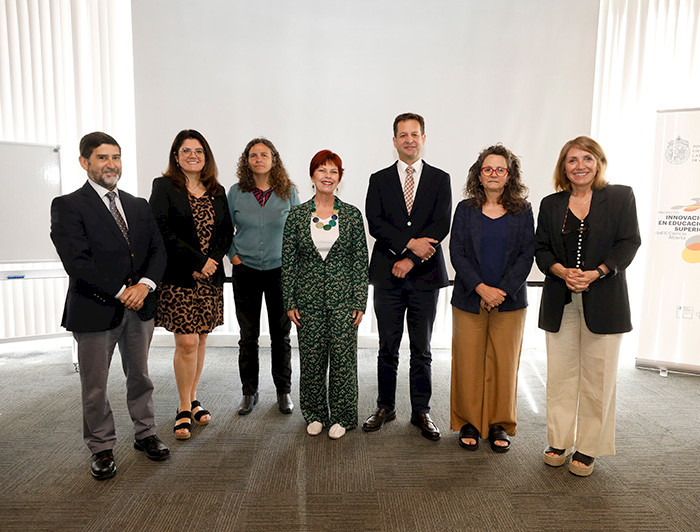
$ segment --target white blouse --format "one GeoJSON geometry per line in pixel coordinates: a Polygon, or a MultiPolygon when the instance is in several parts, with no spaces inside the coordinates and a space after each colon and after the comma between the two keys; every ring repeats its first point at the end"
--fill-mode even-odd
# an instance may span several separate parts
{"type": "Polygon", "coordinates": [[[328,253],[339,236],[339,224],[340,220],[335,220],[336,224],[326,231],[323,227],[317,227],[317,224],[321,224],[327,226],[332,218],[327,219],[321,219],[317,222],[310,221],[312,239],[317,249],[323,260],[325,260],[328,253]]]}

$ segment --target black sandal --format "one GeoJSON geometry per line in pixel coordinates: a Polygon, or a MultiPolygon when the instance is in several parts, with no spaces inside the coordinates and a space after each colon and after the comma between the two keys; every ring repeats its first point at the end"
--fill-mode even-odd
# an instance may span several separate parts
{"type": "Polygon", "coordinates": [[[508,451],[510,447],[510,440],[507,434],[502,426],[498,425],[492,425],[489,430],[488,440],[489,440],[492,451],[499,453],[504,453],[508,451]],[[507,446],[498,446],[494,443],[497,441],[503,441],[507,442],[507,446]]]}
{"type": "Polygon", "coordinates": [[[591,475],[594,467],[594,462],[595,458],[576,451],[572,456],[569,465],[569,471],[573,474],[577,476],[585,477],[591,475]],[[585,464],[584,466],[580,466],[573,463],[575,461],[585,464]]]}
{"type": "MultiPolygon", "coordinates": [[[[193,416],[194,422],[198,425],[206,425],[210,422],[211,418],[211,414],[209,411],[202,408],[201,410],[197,411],[193,416]],[[200,419],[205,416],[210,415],[210,419],[203,421],[200,419]]],[[[198,407],[202,407],[200,401],[196,400],[191,402],[191,409],[193,410],[198,407]]]]}
{"type": "Polygon", "coordinates": [[[459,445],[463,448],[467,450],[474,451],[478,449],[479,443],[479,438],[480,434],[476,427],[468,423],[461,427],[459,435],[459,445]],[[472,444],[468,444],[463,441],[463,439],[474,439],[476,443],[472,444]]]}
{"type": "Polygon", "coordinates": [[[185,440],[191,438],[191,425],[192,415],[191,411],[177,411],[176,419],[176,423],[173,429],[174,434],[176,439],[181,440],[185,440]],[[177,421],[185,418],[189,421],[178,424],[177,421]],[[186,430],[186,433],[178,433],[177,430],[186,430]]]}
{"type": "Polygon", "coordinates": [[[558,449],[548,446],[544,451],[544,460],[545,464],[554,467],[559,467],[565,464],[566,458],[566,449],[558,449]],[[556,455],[551,457],[550,453],[556,455]]]}

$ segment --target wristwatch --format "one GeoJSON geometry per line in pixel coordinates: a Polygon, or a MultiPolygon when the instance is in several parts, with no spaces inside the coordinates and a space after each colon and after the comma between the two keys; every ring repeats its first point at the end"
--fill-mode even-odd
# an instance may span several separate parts
{"type": "Polygon", "coordinates": [[[595,268],[595,269],[599,274],[599,280],[604,278],[606,275],[604,271],[599,267],[595,268]]]}

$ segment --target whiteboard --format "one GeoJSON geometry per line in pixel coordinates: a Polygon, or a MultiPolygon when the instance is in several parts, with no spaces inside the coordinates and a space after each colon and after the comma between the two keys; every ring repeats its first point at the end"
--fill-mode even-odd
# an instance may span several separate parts
{"type": "Polygon", "coordinates": [[[61,194],[60,147],[56,145],[49,145],[7,142],[0,142],[0,220],[2,227],[0,234],[0,263],[57,261],[58,257],[50,238],[50,207],[52,199],[61,194]]]}

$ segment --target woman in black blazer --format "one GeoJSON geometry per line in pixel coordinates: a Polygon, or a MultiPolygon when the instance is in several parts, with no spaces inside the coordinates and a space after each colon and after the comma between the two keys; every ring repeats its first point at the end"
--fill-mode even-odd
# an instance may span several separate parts
{"type": "Polygon", "coordinates": [[[544,463],[556,467],[565,464],[567,453],[576,447],[568,468],[574,475],[585,476],[592,474],[594,457],[614,454],[614,432],[617,365],[622,333],[632,330],[625,272],[641,244],[634,195],[630,187],[608,184],[605,179],[606,158],[601,146],[592,138],[581,136],[566,143],[560,153],[554,173],[555,194],[545,197],[540,206],[536,236],[536,263],[545,276],[538,326],[546,331],[548,365],[547,376],[547,408],[548,446],[544,453],[544,463]]]}
{"type": "Polygon", "coordinates": [[[233,231],[224,188],[218,183],[216,163],[207,141],[197,130],[183,130],[176,136],[171,148],[168,168],[162,177],[154,179],[150,203],[167,249],[168,262],[159,291],[155,324],[175,333],[174,370],[180,398],[174,430],[176,439],[184,440],[191,436],[191,421],[201,425],[209,423],[211,415],[195,397],[204,362],[207,334],[223,322],[223,290],[224,272],[221,260],[230,247],[233,231]]]}
{"type": "Polygon", "coordinates": [[[534,251],[534,222],[531,206],[525,199],[527,190],[521,181],[520,163],[517,157],[501,144],[484,149],[469,170],[465,191],[467,199],[460,202],[455,213],[450,241],[450,256],[456,275],[453,296],[453,322],[451,406],[451,428],[460,431],[459,444],[470,451],[478,449],[479,437],[488,437],[492,450],[501,453],[509,450],[511,437],[516,431],[517,378],[527,305],[526,280],[532,266],[534,251]]]}

